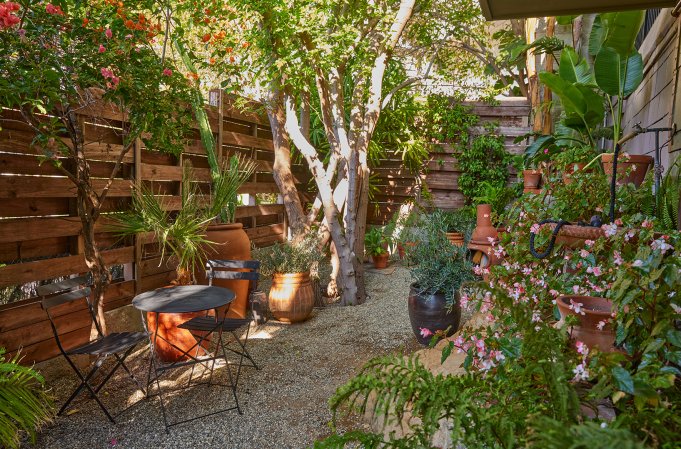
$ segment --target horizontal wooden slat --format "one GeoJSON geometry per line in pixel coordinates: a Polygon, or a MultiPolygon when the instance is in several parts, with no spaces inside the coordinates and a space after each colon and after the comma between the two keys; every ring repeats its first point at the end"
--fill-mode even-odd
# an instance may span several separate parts
{"type": "Polygon", "coordinates": [[[284,229],[284,225],[281,223],[277,224],[269,225],[265,226],[261,226],[254,228],[246,229],[246,233],[250,239],[256,239],[274,234],[279,234],[283,233],[284,229]]]}
{"type": "Polygon", "coordinates": [[[242,206],[241,206],[236,209],[236,218],[257,217],[257,216],[275,214],[284,213],[285,209],[284,205],[276,204],[271,205],[242,206]]]}
{"type": "MultiPolygon", "coordinates": [[[[32,281],[41,280],[85,272],[87,269],[83,255],[70,256],[9,265],[0,268],[0,287],[19,285],[32,281]]],[[[105,262],[107,265],[115,264],[122,264],[134,261],[134,247],[126,247],[101,252],[105,262]]]]}
{"type": "MultiPolygon", "coordinates": [[[[52,198],[75,197],[77,192],[74,184],[68,178],[22,176],[0,176],[0,198],[52,198]]],[[[111,185],[108,195],[110,197],[125,197],[131,195],[131,182],[126,180],[115,179],[111,185]]],[[[108,180],[100,179],[95,179],[91,182],[96,192],[101,192],[106,184],[108,180]]]]}

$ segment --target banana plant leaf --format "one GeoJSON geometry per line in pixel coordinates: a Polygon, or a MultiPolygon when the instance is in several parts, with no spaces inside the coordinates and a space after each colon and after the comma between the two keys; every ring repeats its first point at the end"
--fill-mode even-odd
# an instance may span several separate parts
{"type": "Polygon", "coordinates": [[[577,83],[573,83],[555,74],[546,72],[539,73],[540,80],[554,92],[558,95],[565,109],[566,117],[566,125],[572,128],[588,127],[593,128],[603,121],[605,113],[603,98],[588,86],[577,83]]]}
{"type": "Polygon", "coordinates": [[[590,55],[596,57],[603,47],[608,47],[612,48],[621,55],[626,56],[631,54],[634,49],[636,38],[643,23],[645,15],[644,11],[627,11],[621,12],[602,14],[596,17],[593,24],[588,46],[590,55]]]}
{"type": "Polygon", "coordinates": [[[594,77],[588,62],[583,58],[571,47],[565,47],[561,53],[559,70],[558,72],[561,78],[568,81],[589,85],[590,84],[594,84],[594,77]]]}
{"type": "Polygon", "coordinates": [[[626,97],[635,91],[642,81],[643,75],[643,62],[641,54],[635,51],[625,58],[615,49],[608,47],[602,47],[594,62],[594,71],[596,82],[601,90],[612,96],[626,97]]]}

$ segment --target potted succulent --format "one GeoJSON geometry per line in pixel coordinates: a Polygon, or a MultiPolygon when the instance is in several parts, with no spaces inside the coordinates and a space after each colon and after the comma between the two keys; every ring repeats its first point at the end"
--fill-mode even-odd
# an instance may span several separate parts
{"type": "Polygon", "coordinates": [[[390,237],[385,234],[384,229],[377,227],[373,227],[365,234],[365,249],[367,253],[372,259],[375,268],[380,269],[387,268],[389,256],[388,247],[391,241],[390,237]]]}
{"type": "MultiPolygon", "coordinates": [[[[120,237],[144,234],[150,234],[156,242],[161,253],[161,263],[173,263],[176,268],[176,277],[172,284],[177,285],[189,285],[197,283],[198,273],[203,273],[206,260],[214,255],[214,248],[221,246],[219,242],[212,241],[207,234],[208,225],[223,211],[236,208],[232,194],[255,168],[253,163],[235,159],[225,164],[221,175],[222,181],[215,183],[210,202],[206,205],[205,196],[200,193],[190,165],[185,166],[183,174],[180,210],[175,212],[169,210],[165,205],[163,197],[156,196],[150,188],[142,186],[133,190],[131,210],[115,215],[110,229],[120,237]]],[[[196,340],[190,331],[176,327],[197,315],[195,314],[147,314],[148,329],[156,329],[156,316],[160,322],[158,328],[163,334],[158,340],[157,351],[161,360],[168,362],[176,361],[183,358],[181,350],[188,350],[196,344],[196,340]]]]}
{"type": "Polygon", "coordinates": [[[315,300],[315,293],[311,282],[310,271],[313,264],[321,259],[321,254],[317,237],[311,233],[294,242],[283,242],[268,247],[256,249],[253,256],[261,262],[261,275],[272,277],[272,284],[269,293],[269,307],[272,314],[276,319],[283,322],[292,323],[303,321],[308,318],[313,308],[315,300]]]}
{"type": "Polygon", "coordinates": [[[410,270],[411,276],[414,281],[411,285],[408,300],[408,310],[412,329],[418,341],[422,344],[427,344],[430,340],[427,336],[437,331],[447,331],[448,336],[453,334],[459,326],[461,312],[459,300],[459,289],[463,282],[474,279],[471,263],[467,260],[465,247],[451,245],[444,232],[443,220],[438,217],[438,213],[424,215],[420,221],[420,226],[410,232],[408,238],[416,244],[407,249],[407,258],[411,265],[410,270]]]}

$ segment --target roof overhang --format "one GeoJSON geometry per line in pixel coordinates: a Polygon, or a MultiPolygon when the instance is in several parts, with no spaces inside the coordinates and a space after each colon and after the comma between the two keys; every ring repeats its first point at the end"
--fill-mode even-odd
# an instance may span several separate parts
{"type": "Polygon", "coordinates": [[[485,18],[490,21],[507,19],[537,17],[545,17],[591,13],[609,12],[664,7],[674,7],[679,0],[547,0],[478,0],[485,18]]]}

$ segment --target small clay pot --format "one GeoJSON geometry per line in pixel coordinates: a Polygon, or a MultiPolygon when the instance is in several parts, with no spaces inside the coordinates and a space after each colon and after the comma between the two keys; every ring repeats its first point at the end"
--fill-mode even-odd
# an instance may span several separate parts
{"type": "Polygon", "coordinates": [[[576,316],[580,324],[571,327],[570,332],[573,339],[585,343],[589,348],[598,347],[600,351],[609,352],[615,351],[615,333],[613,327],[610,322],[612,310],[612,302],[606,298],[598,297],[569,295],[558,297],[556,302],[562,319],[568,316],[576,316]],[[570,309],[571,301],[580,304],[581,312],[577,314],[574,309],[570,309]],[[604,320],[606,324],[600,329],[598,329],[598,324],[604,320]]]}
{"type": "Polygon", "coordinates": [[[408,302],[408,309],[411,326],[414,334],[419,343],[426,346],[430,341],[432,336],[424,337],[421,334],[422,327],[434,333],[439,330],[443,330],[450,329],[446,336],[450,336],[458,330],[461,316],[461,311],[459,297],[457,292],[454,298],[455,302],[450,311],[448,308],[444,293],[438,292],[434,293],[430,292],[422,292],[417,284],[411,284],[408,302]]]}
{"type": "Polygon", "coordinates": [[[405,256],[406,255],[404,246],[400,243],[398,243],[397,246],[398,253],[400,261],[401,260],[403,260],[405,256]]]}
{"type": "Polygon", "coordinates": [[[382,269],[387,268],[388,265],[389,255],[387,252],[379,255],[371,255],[374,267],[378,269],[382,269]]]}
{"type": "Polygon", "coordinates": [[[463,246],[464,244],[464,237],[463,233],[457,232],[446,232],[447,239],[454,245],[457,246],[463,246]]]}
{"type": "MultiPolygon", "coordinates": [[[[566,166],[562,174],[562,178],[563,182],[567,185],[573,183],[573,174],[577,172],[582,172],[584,168],[588,164],[584,163],[573,163],[566,166]]],[[[592,172],[592,169],[590,169],[584,173],[592,172]]]]}
{"type": "Polygon", "coordinates": [[[540,188],[542,179],[542,175],[541,171],[532,169],[533,170],[523,170],[523,177],[524,189],[529,190],[535,190],[540,188]]]}
{"type": "MultiPolygon", "coordinates": [[[[637,188],[642,184],[649,168],[653,166],[654,160],[652,156],[642,155],[620,154],[618,159],[617,170],[617,182],[623,184],[633,183],[637,188]]],[[[604,153],[601,158],[605,173],[611,177],[613,172],[614,153],[604,153]]]]}

